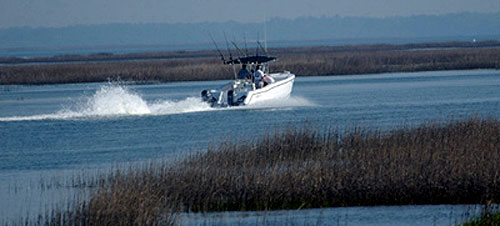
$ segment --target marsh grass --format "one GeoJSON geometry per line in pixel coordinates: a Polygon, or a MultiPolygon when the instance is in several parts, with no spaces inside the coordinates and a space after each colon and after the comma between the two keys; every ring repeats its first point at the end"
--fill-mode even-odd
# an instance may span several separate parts
{"type": "Polygon", "coordinates": [[[254,142],[246,141],[233,142],[228,140],[215,147],[189,157],[172,165],[160,164],[125,173],[118,171],[92,195],[87,204],[80,208],[86,217],[97,215],[101,217],[123,215],[127,219],[150,224],[161,218],[164,211],[235,211],[314,208],[339,206],[427,204],[457,204],[491,202],[498,202],[500,195],[500,164],[496,160],[500,159],[500,121],[471,119],[467,121],[455,121],[444,124],[432,123],[413,128],[404,128],[388,131],[356,127],[342,131],[335,129],[320,130],[308,127],[277,130],[254,142]]]}
{"type": "MultiPolygon", "coordinates": [[[[299,76],[361,74],[391,72],[409,72],[435,70],[474,69],[483,68],[500,69],[500,42],[492,41],[486,41],[477,43],[464,42],[426,43],[398,45],[366,45],[323,47],[302,47],[269,49],[269,53],[278,57],[279,61],[271,65],[271,71],[279,71],[288,70],[299,76]]],[[[8,64],[0,67],[0,84],[43,84],[93,82],[102,82],[110,80],[117,80],[139,82],[164,82],[206,80],[221,80],[234,78],[232,69],[218,60],[218,54],[214,51],[206,51],[190,52],[177,52],[132,54],[119,55],[63,56],[49,58],[31,59],[43,64],[29,65],[21,64],[15,66],[8,63],[23,63],[23,59],[0,59],[0,62],[4,61],[8,64]]]]}
{"type": "Polygon", "coordinates": [[[159,175],[159,179],[171,182],[161,188],[176,199],[171,201],[186,210],[193,211],[262,210],[279,209],[292,209],[339,206],[464,203],[478,203],[499,198],[500,164],[495,160],[500,158],[500,124],[496,121],[471,120],[466,122],[455,122],[444,125],[429,124],[416,128],[405,128],[389,132],[359,128],[343,131],[331,130],[324,132],[309,128],[295,129],[286,129],[264,137],[255,143],[235,142],[226,141],[215,150],[211,149],[205,153],[191,157],[163,174],[159,175]]]}
{"type": "Polygon", "coordinates": [[[500,212],[490,215],[483,215],[479,218],[475,219],[473,219],[470,221],[463,224],[465,226],[491,226],[500,225],[500,212]]]}
{"type": "Polygon", "coordinates": [[[52,225],[144,225],[175,224],[177,212],[239,211],[316,208],[346,206],[498,203],[500,198],[500,122],[496,119],[473,119],[443,123],[426,123],[417,127],[404,127],[389,131],[359,127],[343,129],[319,129],[308,126],[277,129],[254,141],[238,141],[226,140],[217,145],[176,162],[155,163],[125,171],[117,170],[99,182],[86,184],[99,184],[88,200],[76,201],[74,206],[51,212],[40,218],[52,225]]]}
{"type": "Polygon", "coordinates": [[[472,219],[467,219],[463,225],[466,226],[485,226],[500,225],[500,214],[499,207],[500,206],[496,205],[492,207],[490,202],[486,202],[484,206],[482,214],[480,216],[471,218],[472,219]]]}

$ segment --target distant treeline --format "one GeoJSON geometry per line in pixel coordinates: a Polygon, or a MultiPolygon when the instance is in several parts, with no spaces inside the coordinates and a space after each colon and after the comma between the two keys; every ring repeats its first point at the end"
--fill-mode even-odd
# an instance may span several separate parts
{"type": "Polygon", "coordinates": [[[51,226],[60,223],[84,225],[155,225],[175,223],[175,213],[186,211],[236,211],[315,208],[341,206],[490,203],[498,203],[500,198],[500,122],[495,119],[487,120],[471,119],[446,123],[429,123],[413,128],[402,128],[391,131],[355,127],[344,130],[332,129],[326,131],[307,127],[282,129],[254,141],[223,142],[218,146],[191,156],[182,161],[171,163],[153,164],[142,169],[132,169],[128,172],[118,171],[106,179],[99,180],[101,184],[86,202],[76,203],[75,209],[70,209],[66,212],[55,212],[47,216],[51,226]]]}
{"type": "MultiPolygon", "coordinates": [[[[279,61],[270,65],[271,71],[278,71],[287,70],[299,76],[359,74],[369,73],[426,71],[431,70],[476,69],[483,68],[500,69],[500,41],[485,41],[483,42],[461,42],[427,43],[396,45],[385,44],[369,45],[274,48],[268,50],[270,54],[278,57],[279,61]]],[[[0,63],[4,64],[0,69],[0,84],[43,84],[64,83],[97,82],[116,80],[140,82],[160,82],[233,79],[232,69],[219,61],[219,54],[215,51],[205,51],[182,51],[117,55],[108,53],[104,53],[82,56],[63,56],[30,58],[26,59],[18,58],[1,58],[0,63]]],[[[229,56],[228,51],[223,51],[224,55],[229,56]]],[[[233,49],[232,54],[236,55],[237,51],[233,49]]],[[[250,55],[256,50],[249,50],[250,55]]]]}

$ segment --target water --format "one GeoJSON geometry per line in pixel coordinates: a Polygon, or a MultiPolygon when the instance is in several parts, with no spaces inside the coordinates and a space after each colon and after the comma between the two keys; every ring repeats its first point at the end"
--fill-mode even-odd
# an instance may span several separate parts
{"type": "MultiPolygon", "coordinates": [[[[86,55],[103,53],[122,54],[167,51],[179,51],[214,50],[214,44],[209,42],[207,43],[200,43],[169,45],[146,45],[124,46],[87,46],[67,47],[53,48],[49,47],[29,48],[0,48],[0,57],[47,57],[59,55],[86,55]]],[[[372,44],[403,44],[429,42],[468,41],[500,40],[500,35],[477,35],[475,36],[455,36],[400,38],[390,38],[386,37],[380,38],[355,38],[335,39],[288,41],[270,41],[266,43],[269,48],[293,47],[314,46],[336,46],[349,45],[372,44]]],[[[255,46],[250,47],[254,48],[255,46]]]]}
{"type": "Polygon", "coordinates": [[[449,225],[455,225],[480,213],[482,209],[478,206],[470,205],[426,205],[422,206],[385,206],[363,207],[351,207],[301,210],[291,210],[269,211],[265,212],[259,211],[213,213],[205,214],[186,214],[179,217],[184,225],[338,225],[375,226],[379,225],[390,226],[402,226],[406,225],[410,226],[449,225]]]}
{"type": "MultiPolygon", "coordinates": [[[[473,116],[500,117],[500,70],[472,70],[468,71],[455,71],[359,75],[336,77],[297,77],[291,99],[277,103],[229,109],[212,109],[197,99],[201,90],[221,86],[226,81],[193,82],[141,85],[101,83],[35,86],[0,86],[0,201],[0,219],[7,219],[40,212],[71,199],[75,191],[70,182],[74,176],[98,175],[100,169],[107,169],[123,164],[161,159],[177,159],[187,154],[206,148],[209,143],[217,143],[224,139],[253,139],[276,127],[308,124],[323,127],[340,127],[358,125],[382,128],[392,128],[404,125],[415,125],[429,121],[457,119],[473,116]]],[[[410,223],[419,217],[408,217],[410,223]]],[[[421,207],[423,212],[429,207],[421,207]]]]}

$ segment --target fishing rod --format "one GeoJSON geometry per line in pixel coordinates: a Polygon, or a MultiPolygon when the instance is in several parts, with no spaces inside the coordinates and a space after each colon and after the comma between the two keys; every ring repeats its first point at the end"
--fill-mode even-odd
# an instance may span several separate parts
{"type": "Polygon", "coordinates": [[[269,55],[267,51],[262,45],[258,39],[257,42],[260,47],[264,52],[266,55],[267,57],[269,55]]]}
{"type": "MultiPolygon", "coordinates": [[[[260,47],[256,46],[256,56],[257,60],[259,56],[259,48],[260,47]]],[[[259,40],[259,34],[257,31],[257,40],[256,38],[258,44],[259,40]]],[[[257,64],[259,63],[257,62],[256,62],[257,64]]]]}
{"type": "Polygon", "coordinates": [[[229,43],[225,32],[224,31],[224,36],[226,41],[227,49],[230,55],[229,60],[230,58],[230,65],[232,65],[233,73],[234,71],[234,76],[235,80],[237,79],[237,75],[236,70],[235,68],[233,59],[232,54],[231,52],[229,43]]]}
{"type": "Polygon", "coordinates": [[[237,46],[237,44],[233,41],[230,42],[234,45],[234,46],[239,52],[240,54],[246,57],[248,56],[237,46]]]}
{"type": "Polygon", "coordinates": [[[231,63],[232,64],[233,64],[233,60],[232,53],[230,49],[230,46],[225,32],[224,31],[224,35],[227,47],[227,51],[228,51],[230,56],[229,59],[231,63]]]}
{"type": "Polygon", "coordinates": [[[244,36],[245,48],[245,52],[246,54],[244,55],[248,56],[247,39],[246,41],[246,32],[244,32],[244,36]]]}
{"type": "Polygon", "coordinates": [[[210,37],[213,42],[214,46],[215,44],[216,49],[218,52],[220,56],[222,61],[223,61],[224,64],[226,64],[225,58],[224,56],[218,47],[211,33],[209,33],[210,37]]]}

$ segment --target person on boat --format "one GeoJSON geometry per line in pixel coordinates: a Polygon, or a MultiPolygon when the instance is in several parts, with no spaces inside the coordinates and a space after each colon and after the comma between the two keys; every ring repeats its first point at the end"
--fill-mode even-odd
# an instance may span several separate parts
{"type": "Polygon", "coordinates": [[[250,79],[251,77],[251,76],[250,72],[246,69],[247,65],[246,64],[242,64],[242,67],[238,74],[238,78],[241,79],[250,79]]]}
{"type": "Polygon", "coordinates": [[[266,75],[264,74],[263,80],[262,78],[264,85],[263,83],[263,87],[264,87],[275,82],[275,79],[270,76],[271,75],[266,75]]]}
{"type": "Polygon", "coordinates": [[[264,76],[264,72],[262,70],[262,65],[257,65],[256,70],[253,75],[254,83],[256,87],[257,88],[261,88],[262,84],[261,83],[264,76]]]}

